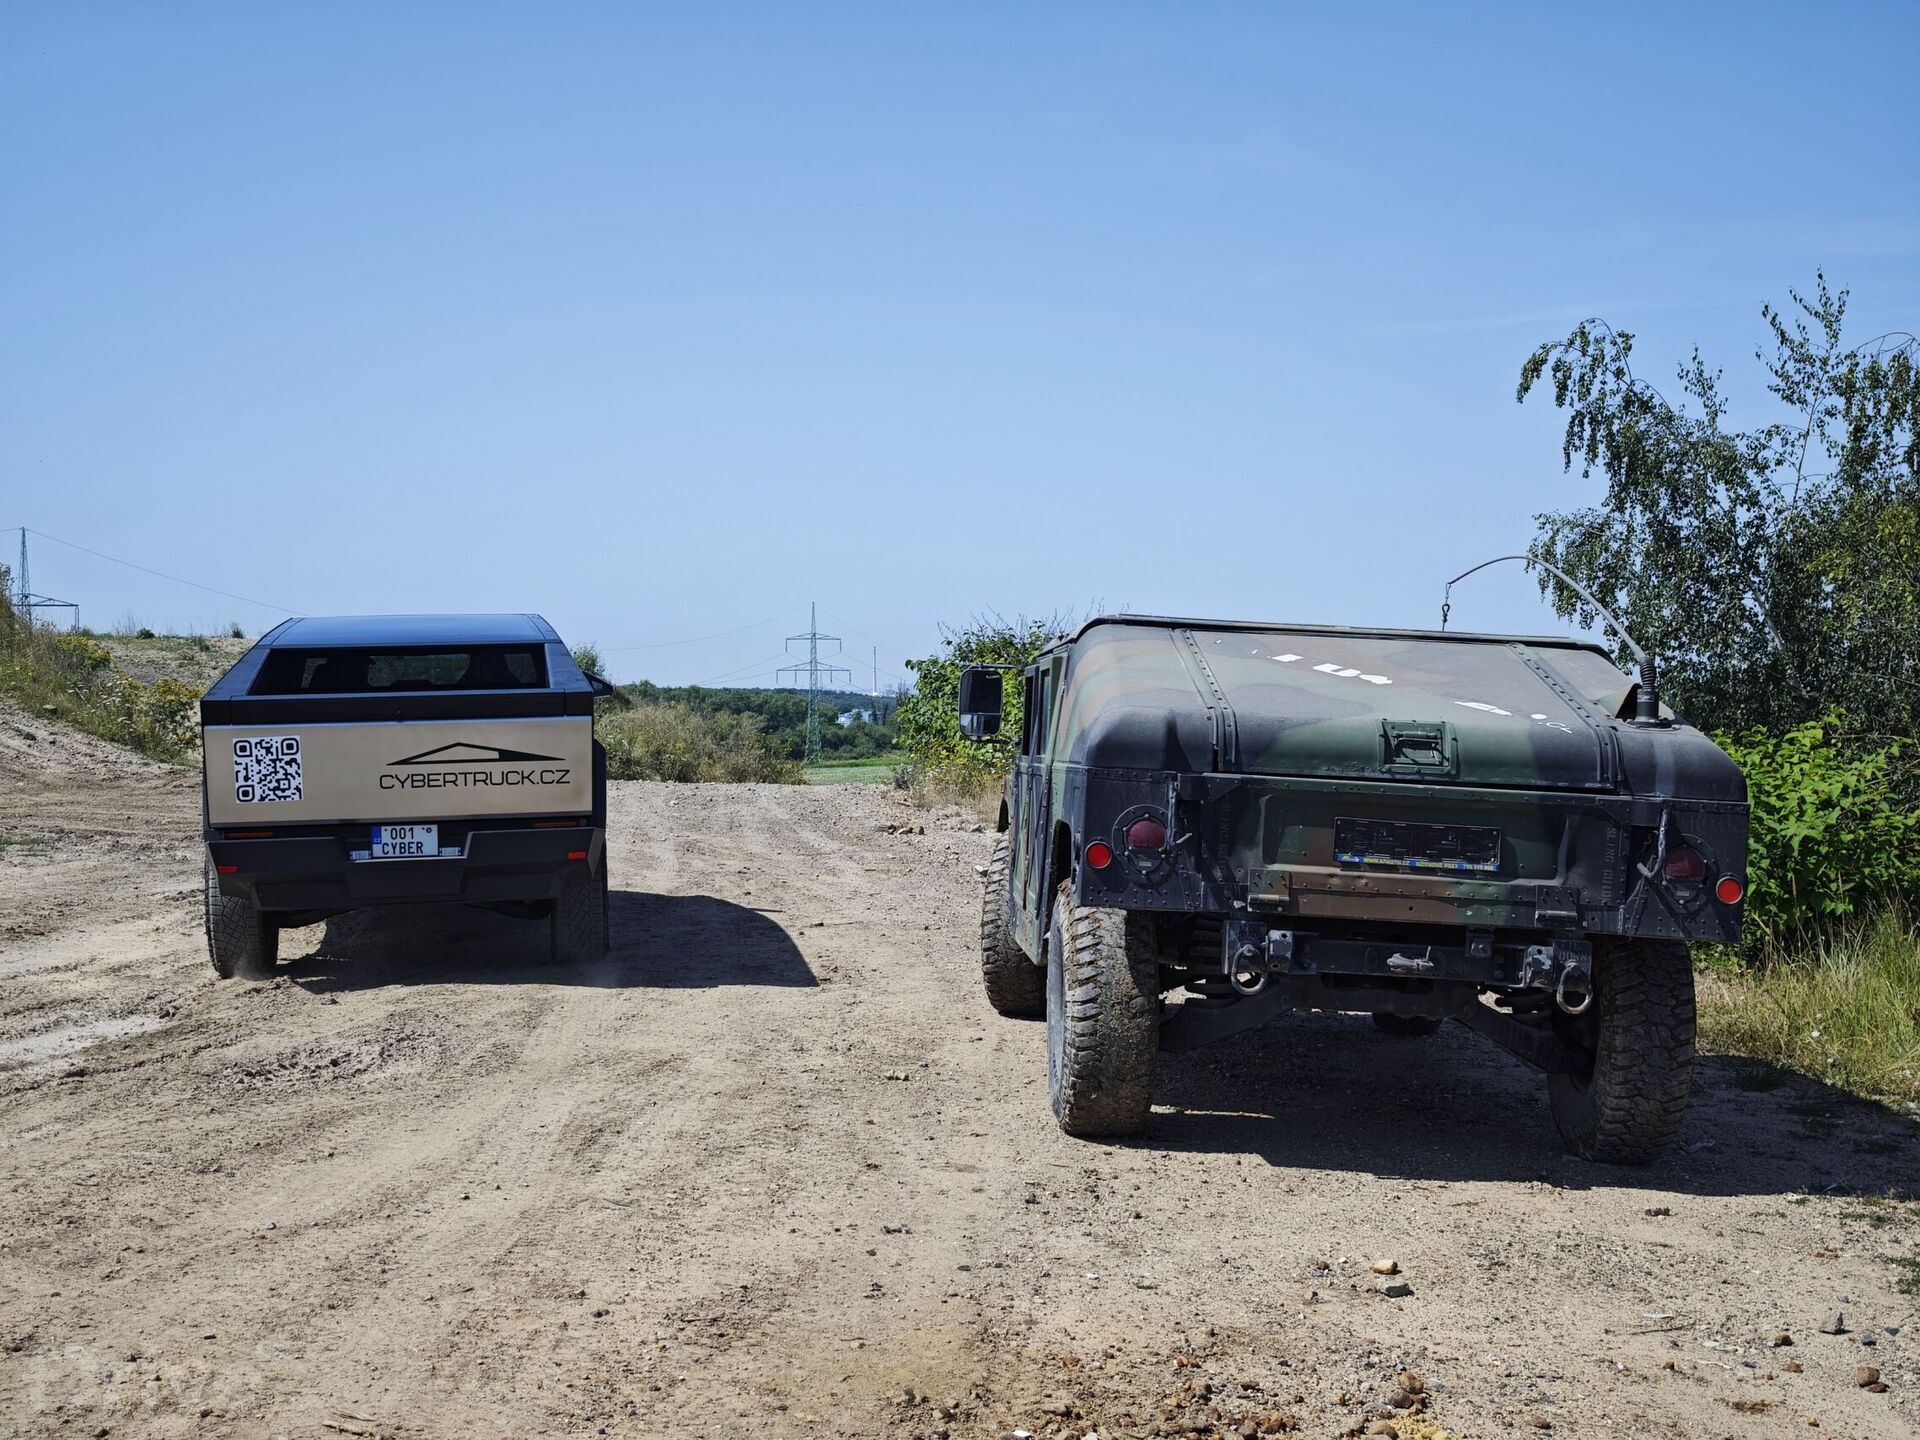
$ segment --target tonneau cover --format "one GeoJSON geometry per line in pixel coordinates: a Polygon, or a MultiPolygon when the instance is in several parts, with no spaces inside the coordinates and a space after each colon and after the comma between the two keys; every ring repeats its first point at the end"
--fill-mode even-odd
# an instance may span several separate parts
{"type": "Polygon", "coordinates": [[[1400,632],[1249,626],[1118,617],[1089,623],[1072,642],[1066,705],[1055,734],[1056,752],[1077,763],[1118,768],[1405,780],[1485,786],[1609,790],[1616,786],[1612,719],[1632,683],[1598,649],[1572,641],[1400,632]]]}

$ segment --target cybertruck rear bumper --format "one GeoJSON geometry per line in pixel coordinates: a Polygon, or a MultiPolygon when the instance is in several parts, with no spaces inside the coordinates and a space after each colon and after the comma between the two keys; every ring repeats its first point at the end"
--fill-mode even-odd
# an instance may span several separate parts
{"type": "Polygon", "coordinates": [[[605,831],[589,822],[574,828],[471,829],[451,836],[443,826],[442,846],[461,853],[434,858],[379,860],[354,859],[368,844],[368,826],[334,827],[330,833],[243,840],[211,839],[208,844],[222,894],[251,900],[261,911],[332,913],[369,906],[417,903],[495,904],[553,899],[569,871],[583,867],[597,872],[604,860],[605,831]]]}

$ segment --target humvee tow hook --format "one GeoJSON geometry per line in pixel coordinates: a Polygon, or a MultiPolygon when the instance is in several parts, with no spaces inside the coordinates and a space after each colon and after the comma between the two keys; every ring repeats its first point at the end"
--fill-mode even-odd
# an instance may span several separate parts
{"type": "Polygon", "coordinates": [[[1591,951],[1588,945],[1557,941],[1551,944],[1528,946],[1520,971],[1519,983],[1522,988],[1551,990],[1556,1006],[1569,1015],[1583,1014],[1592,1003],[1591,951]]]}

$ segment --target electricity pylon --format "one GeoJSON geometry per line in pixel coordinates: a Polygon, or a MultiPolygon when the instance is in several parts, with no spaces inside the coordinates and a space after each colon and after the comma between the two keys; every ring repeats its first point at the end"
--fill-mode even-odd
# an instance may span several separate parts
{"type": "Polygon", "coordinates": [[[808,646],[807,660],[782,668],[776,672],[778,677],[792,674],[795,678],[795,689],[802,674],[806,676],[808,699],[805,734],[805,759],[809,762],[817,761],[820,754],[820,737],[817,699],[822,675],[831,680],[835,675],[845,676],[848,684],[853,682],[850,668],[823,663],[819,656],[819,642],[824,640],[838,643],[841,638],[817,632],[817,602],[810,602],[810,627],[808,632],[787,638],[788,653],[792,654],[791,646],[797,641],[806,641],[808,646]]]}
{"type": "Polygon", "coordinates": [[[32,623],[38,610],[65,609],[72,612],[70,623],[77,624],[78,607],[76,603],[37,594],[32,591],[29,577],[28,530],[24,526],[19,529],[20,542],[18,572],[16,576],[17,595],[13,599],[15,612],[32,623]]]}

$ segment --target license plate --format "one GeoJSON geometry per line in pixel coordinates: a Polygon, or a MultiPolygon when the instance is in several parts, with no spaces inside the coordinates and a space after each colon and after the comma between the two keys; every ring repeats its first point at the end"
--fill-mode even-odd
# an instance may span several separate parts
{"type": "Polygon", "coordinates": [[[440,850],[437,824],[389,824],[372,827],[372,840],[369,859],[410,858],[437,858],[440,850]]]}
{"type": "Polygon", "coordinates": [[[1335,857],[1341,863],[1374,866],[1395,866],[1421,870],[1489,873],[1499,870],[1502,834],[1497,828],[1344,818],[1335,821],[1335,857]]]}

